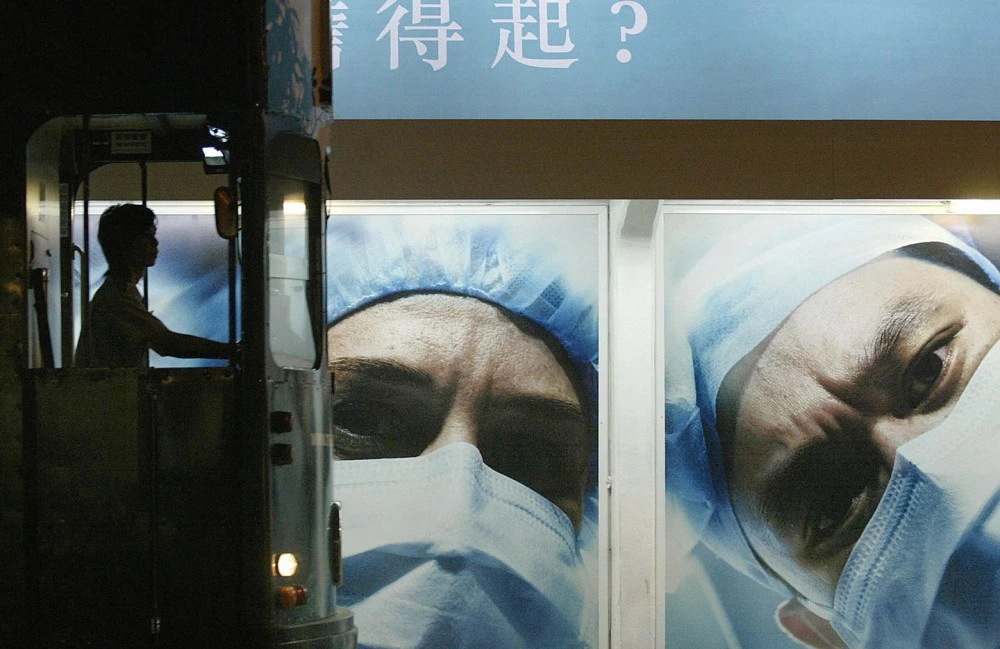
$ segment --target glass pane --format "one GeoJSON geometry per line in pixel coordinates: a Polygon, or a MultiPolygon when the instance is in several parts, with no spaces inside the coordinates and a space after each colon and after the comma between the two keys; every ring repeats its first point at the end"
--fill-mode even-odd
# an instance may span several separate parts
{"type": "Polygon", "coordinates": [[[281,201],[272,203],[268,216],[268,270],[269,274],[268,305],[269,342],[272,358],[277,365],[290,368],[311,368],[315,365],[317,356],[310,316],[308,295],[309,265],[309,248],[308,244],[309,224],[306,202],[306,183],[282,178],[271,177],[272,196],[281,201]]]}
{"type": "MultiPolygon", "coordinates": [[[[226,242],[215,233],[212,201],[150,200],[147,205],[156,215],[157,236],[159,243],[156,264],[148,270],[148,309],[171,330],[221,341],[228,338],[228,291],[226,242]]],[[[97,238],[99,220],[102,213],[112,205],[138,201],[126,193],[114,199],[90,200],[89,255],[89,289],[91,297],[105,280],[107,264],[97,238]]],[[[185,358],[162,356],[150,350],[150,366],[159,368],[207,366],[224,366],[229,362],[224,359],[185,358]]],[[[81,256],[76,254],[73,263],[73,278],[74,343],[79,340],[81,323],[80,308],[81,256]]],[[[75,244],[83,248],[83,200],[77,200],[74,207],[73,238],[75,244]]],[[[149,164],[150,178],[155,178],[173,168],[160,164],[149,164]]],[[[109,165],[120,174],[129,167],[125,165],[109,165]]],[[[98,189],[101,178],[96,175],[91,188],[98,189]]],[[[237,282],[236,295],[241,295],[237,282]]],[[[144,289],[141,281],[137,288],[144,289]]]]}

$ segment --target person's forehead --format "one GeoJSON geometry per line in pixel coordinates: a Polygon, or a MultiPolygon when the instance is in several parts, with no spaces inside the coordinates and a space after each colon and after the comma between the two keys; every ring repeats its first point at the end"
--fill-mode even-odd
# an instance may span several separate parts
{"type": "Polygon", "coordinates": [[[828,284],[800,304],[769,338],[737,365],[742,371],[727,378],[722,391],[737,398],[719,401],[739,408],[719,416],[736,417],[743,428],[763,433],[773,428],[788,428],[787,423],[852,391],[867,389],[886,369],[878,357],[891,349],[890,338],[914,323],[930,318],[947,304],[960,305],[963,292],[975,283],[956,272],[921,260],[888,256],[869,263],[828,284]]]}
{"type": "MultiPolygon", "coordinates": [[[[330,345],[348,344],[355,347],[361,344],[384,346],[392,340],[407,340],[418,347],[446,346],[446,350],[456,351],[456,346],[447,342],[461,340],[468,336],[478,336],[515,340],[521,337],[533,339],[520,331],[500,310],[475,298],[457,295],[434,293],[418,293],[374,303],[348,315],[329,329],[330,345]],[[393,335],[387,338],[389,330],[393,335]]],[[[401,346],[390,344],[393,349],[401,346]]]]}
{"type": "Polygon", "coordinates": [[[872,261],[827,284],[800,304],[774,333],[765,353],[801,364],[852,359],[865,353],[865,348],[884,327],[887,318],[904,311],[911,314],[934,311],[939,303],[952,300],[957,295],[967,290],[974,282],[957,271],[922,260],[889,255],[872,261]]]}
{"type": "Polygon", "coordinates": [[[472,297],[432,293],[410,295],[362,309],[331,327],[329,337],[331,357],[376,358],[390,360],[431,373],[439,383],[487,376],[493,388],[511,392],[527,392],[566,399],[573,394],[572,384],[564,369],[543,341],[521,330],[497,308],[472,297]]]}

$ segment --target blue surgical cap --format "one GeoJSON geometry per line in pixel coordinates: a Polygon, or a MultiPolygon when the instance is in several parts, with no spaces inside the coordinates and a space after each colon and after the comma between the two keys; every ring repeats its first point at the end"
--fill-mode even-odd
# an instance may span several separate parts
{"type": "Polygon", "coordinates": [[[330,325],[368,305],[394,295],[415,292],[438,292],[473,297],[501,306],[540,325],[560,343],[570,357],[592,406],[596,407],[598,345],[596,287],[596,238],[593,250],[579,250],[581,240],[572,233],[545,226],[545,216],[494,218],[471,216],[448,217],[408,214],[395,216],[385,215],[332,216],[328,225],[327,248],[327,320],[330,325]]]}
{"type": "MultiPolygon", "coordinates": [[[[720,239],[686,274],[670,302],[669,324],[683,329],[688,347],[682,349],[668,341],[668,349],[680,350],[667,362],[679,362],[688,369],[689,379],[667,387],[667,486],[672,503],[696,537],[729,564],[772,589],[790,594],[787,587],[763,567],[752,551],[735,516],[726,483],[722,453],[716,422],[717,397],[723,381],[730,369],[776,329],[797,306],[825,285],[883,254],[913,244],[938,241],[958,249],[981,268],[995,284],[1000,284],[996,268],[975,249],[924,217],[912,215],[821,215],[805,216],[771,215],[754,218],[720,239]]],[[[668,374],[683,376],[684,372],[675,367],[668,374]]]]}

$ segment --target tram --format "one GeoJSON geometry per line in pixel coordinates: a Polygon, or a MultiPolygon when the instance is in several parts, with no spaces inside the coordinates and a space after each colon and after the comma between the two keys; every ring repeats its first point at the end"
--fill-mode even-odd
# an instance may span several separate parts
{"type": "Polygon", "coordinates": [[[331,118],[330,3],[307,0],[263,0],[234,2],[96,3],[41,27],[25,20],[27,33],[51,48],[17,89],[23,102],[4,102],[4,123],[25,125],[5,146],[4,159],[16,171],[2,189],[4,309],[3,409],[5,521],[3,566],[11,580],[4,596],[6,646],[61,647],[254,647],[353,648],[358,634],[350,611],[336,604],[341,561],[339,511],[332,489],[331,394],[325,335],[326,122],[331,118]],[[210,207],[225,284],[228,318],[210,324],[235,352],[229,361],[206,366],[111,369],[74,367],[74,352],[101,254],[91,244],[102,198],[156,206],[184,201],[210,207]]]}

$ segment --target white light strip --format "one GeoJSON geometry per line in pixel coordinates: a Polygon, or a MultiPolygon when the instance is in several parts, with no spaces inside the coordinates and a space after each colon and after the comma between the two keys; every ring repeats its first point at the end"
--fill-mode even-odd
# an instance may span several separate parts
{"type": "Polygon", "coordinates": [[[853,214],[942,214],[948,211],[950,201],[944,200],[828,200],[806,201],[767,201],[763,200],[743,201],[697,201],[663,200],[663,213],[712,214],[853,214]]]}
{"type": "Polygon", "coordinates": [[[287,200],[283,204],[283,211],[286,216],[297,215],[301,216],[306,214],[306,206],[303,201],[287,200]]]}
{"type": "MultiPolygon", "coordinates": [[[[210,200],[202,201],[151,200],[146,204],[158,217],[169,216],[214,215],[214,202],[210,200]]],[[[122,199],[124,200],[91,200],[89,210],[91,218],[97,217],[110,206],[123,203],[133,203],[138,204],[142,201],[122,199]]],[[[83,201],[77,200],[74,209],[75,213],[79,218],[83,213],[83,201]]]]}
{"type": "Polygon", "coordinates": [[[949,201],[949,207],[948,211],[955,214],[978,215],[995,215],[1000,214],[1000,200],[970,199],[958,199],[949,201]]]}

